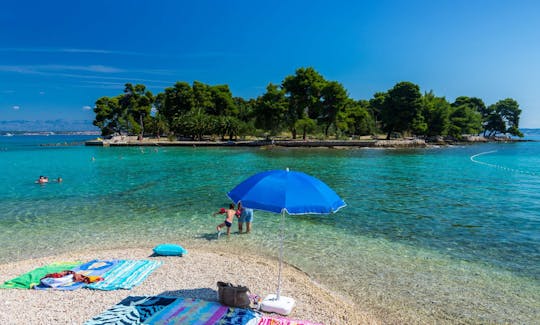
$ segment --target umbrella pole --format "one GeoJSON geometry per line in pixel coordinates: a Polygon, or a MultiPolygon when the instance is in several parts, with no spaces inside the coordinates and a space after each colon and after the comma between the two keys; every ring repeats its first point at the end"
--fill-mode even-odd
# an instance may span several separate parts
{"type": "Polygon", "coordinates": [[[278,300],[280,299],[281,285],[282,270],[283,258],[284,237],[284,231],[285,213],[283,209],[281,214],[280,231],[280,242],[279,261],[278,282],[278,284],[276,298],[278,300]]]}

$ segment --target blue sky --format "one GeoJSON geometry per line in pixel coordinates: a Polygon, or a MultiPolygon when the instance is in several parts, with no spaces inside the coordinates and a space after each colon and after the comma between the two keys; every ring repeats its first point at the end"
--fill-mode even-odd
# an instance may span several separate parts
{"type": "Polygon", "coordinates": [[[268,83],[279,83],[298,68],[312,66],[327,79],[341,82],[354,99],[369,99],[376,91],[386,91],[399,81],[410,81],[420,85],[422,92],[431,90],[451,101],[460,95],[480,97],[489,105],[508,97],[516,99],[522,110],[520,127],[540,127],[540,1],[413,1],[178,1],[133,1],[5,1],[0,12],[0,120],[93,119],[91,108],[99,97],[120,95],[126,82],[145,84],[152,92],[157,93],[179,81],[199,81],[209,84],[229,84],[234,96],[253,98],[263,94],[268,83]]]}

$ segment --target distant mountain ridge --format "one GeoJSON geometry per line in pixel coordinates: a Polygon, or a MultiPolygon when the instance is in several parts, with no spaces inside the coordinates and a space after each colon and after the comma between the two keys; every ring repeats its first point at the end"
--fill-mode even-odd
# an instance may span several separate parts
{"type": "Polygon", "coordinates": [[[0,131],[28,131],[32,132],[47,131],[99,131],[99,129],[92,124],[92,120],[75,120],[58,119],[54,120],[8,120],[0,121],[0,131]]]}

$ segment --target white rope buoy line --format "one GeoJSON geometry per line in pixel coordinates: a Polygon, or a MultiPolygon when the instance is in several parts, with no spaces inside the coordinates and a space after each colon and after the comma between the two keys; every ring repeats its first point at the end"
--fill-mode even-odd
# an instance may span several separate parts
{"type": "Polygon", "coordinates": [[[472,162],[488,166],[494,168],[501,169],[507,171],[525,174],[534,176],[538,176],[537,173],[533,172],[525,171],[507,167],[499,165],[493,164],[488,163],[476,160],[476,157],[489,154],[496,152],[498,151],[496,150],[492,150],[494,151],[488,151],[477,154],[474,155],[469,158],[472,162]]]}

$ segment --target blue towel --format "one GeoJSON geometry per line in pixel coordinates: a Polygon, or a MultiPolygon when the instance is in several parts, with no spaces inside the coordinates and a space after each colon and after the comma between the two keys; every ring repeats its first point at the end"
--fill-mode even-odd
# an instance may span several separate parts
{"type": "Polygon", "coordinates": [[[102,276],[105,280],[86,285],[84,286],[87,288],[99,290],[106,290],[129,289],[141,283],[156,269],[164,263],[160,261],[138,260],[120,260],[115,266],[102,276]]]}

